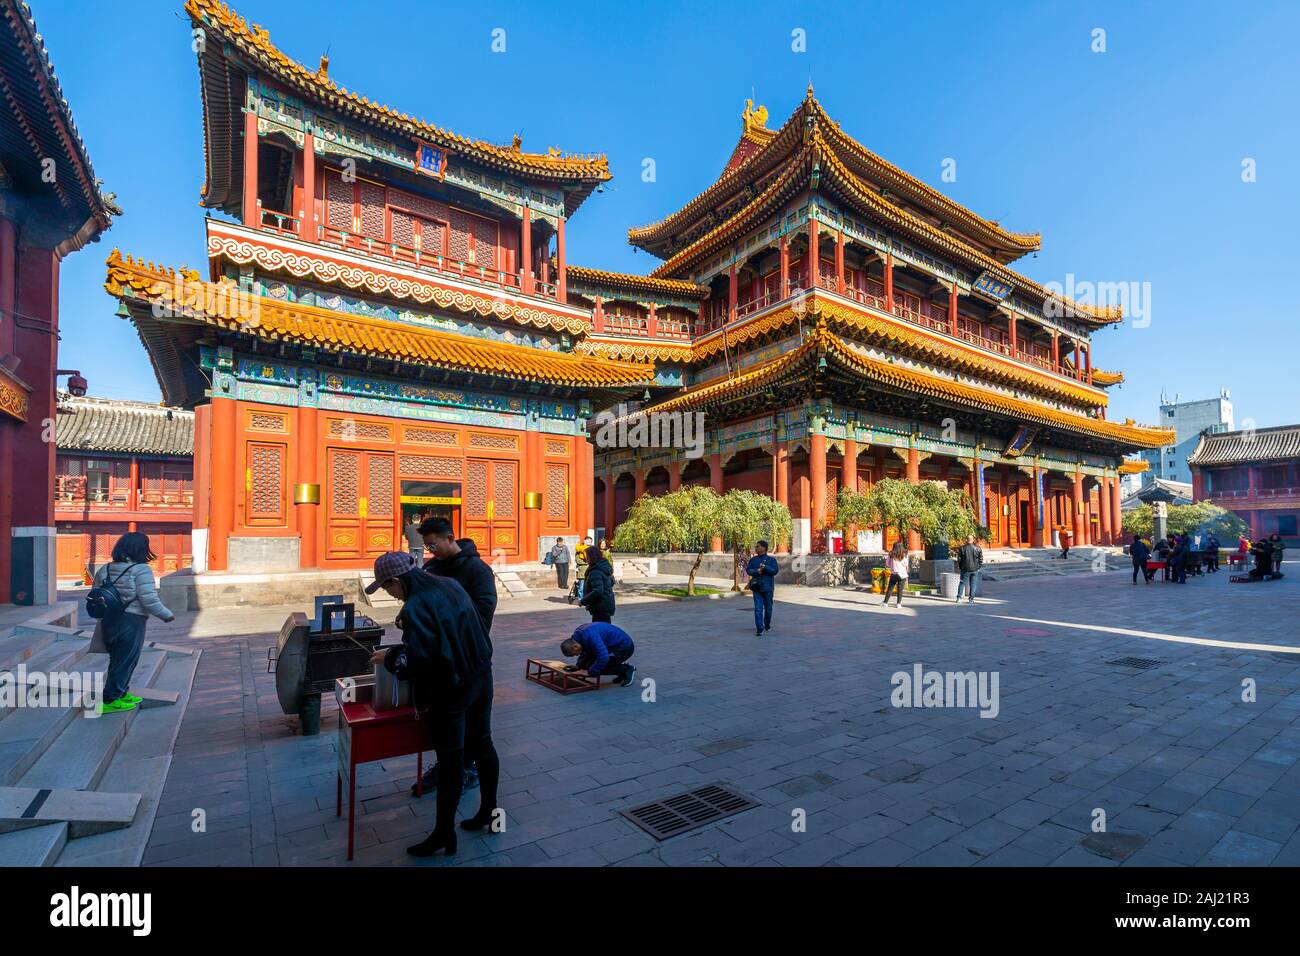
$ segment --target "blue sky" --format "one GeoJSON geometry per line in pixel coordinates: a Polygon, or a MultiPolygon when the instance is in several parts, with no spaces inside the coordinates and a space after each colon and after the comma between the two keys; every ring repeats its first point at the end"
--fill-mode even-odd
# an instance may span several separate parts
{"type": "MultiPolygon", "coordinates": [[[[440,4],[377,0],[240,0],[234,9],[267,28],[279,48],[312,66],[328,48],[332,76],[344,86],[462,134],[505,143],[519,131],[528,150],[604,151],[616,179],[581,208],[568,229],[571,262],[626,271],[647,272],[657,260],[626,245],[626,228],[663,218],[713,181],[737,139],[744,100],[753,94],[777,128],[798,103],[810,79],[826,110],[857,140],[967,206],[1013,230],[1043,233],[1043,252],[1015,266],[1040,282],[1131,282],[1149,308],[1149,325],[1115,327],[1094,337],[1095,365],[1125,371],[1129,382],[1112,391],[1111,418],[1154,422],[1161,389],[1191,400],[1231,389],[1238,419],[1264,426],[1300,421],[1300,390],[1287,387],[1300,338],[1294,225],[1300,218],[1300,127],[1293,43],[1300,32],[1300,5],[1293,3],[1118,2],[801,4],[750,2],[440,4]],[[490,51],[495,28],[505,29],[506,53],[490,51]],[[806,52],[793,52],[792,30],[806,30],[806,52]],[[644,158],[655,159],[656,181],[641,181],[644,158]],[[955,160],[956,182],[941,181],[945,159],[955,160]],[[1092,52],[1097,29],[1105,30],[1105,53],[1092,52]],[[1255,182],[1242,182],[1245,160],[1254,160],[1255,182]]],[[[94,394],[153,401],[160,396],[143,347],[102,288],[105,255],[114,247],[167,264],[203,265],[203,150],[197,70],[179,0],[31,0],[36,19],[97,172],[126,213],[100,242],[65,261],[62,273],[60,366],[82,369],[94,394]]]]}

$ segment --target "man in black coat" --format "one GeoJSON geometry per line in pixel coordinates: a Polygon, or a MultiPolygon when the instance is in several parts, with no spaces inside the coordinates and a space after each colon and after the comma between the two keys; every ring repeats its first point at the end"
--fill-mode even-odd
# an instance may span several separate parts
{"type": "Polygon", "coordinates": [[[973,603],[983,561],[982,549],[976,544],[974,536],[967,536],[964,544],[958,551],[958,568],[960,576],[955,601],[960,602],[963,590],[967,593],[968,603],[973,603]]]}
{"type": "Polygon", "coordinates": [[[452,578],[462,585],[477,608],[485,631],[489,634],[498,599],[495,576],[491,568],[481,557],[474,542],[470,538],[455,540],[453,527],[447,519],[435,517],[426,520],[420,525],[419,530],[425,545],[433,555],[424,565],[425,571],[436,576],[452,578]]]}
{"type": "Polygon", "coordinates": [[[588,550],[589,565],[584,580],[584,595],[580,603],[590,612],[593,622],[610,623],[615,609],[614,582],[612,565],[605,555],[604,542],[600,548],[588,550]]]}
{"type": "Polygon", "coordinates": [[[1129,549],[1133,567],[1132,583],[1136,586],[1138,574],[1142,574],[1146,583],[1151,583],[1153,572],[1148,572],[1146,568],[1147,561],[1150,557],[1150,550],[1142,539],[1139,533],[1135,533],[1129,549]]]}
{"type": "MultiPolygon", "coordinates": [[[[490,630],[498,599],[495,576],[490,566],[480,557],[475,544],[470,538],[456,540],[453,525],[445,518],[434,517],[425,520],[419,527],[419,531],[432,556],[424,565],[424,570],[434,576],[456,580],[472,600],[482,623],[483,630],[490,640],[490,630]]],[[[472,759],[465,763],[463,789],[468,790],[478,786],[477,769],[472,759]]],[[[432,791],[438,787],[438,768],[436,763],[426,770],[422,782],[423,790],[432,791]]],[[[411,793],[417,796],[420,788],[412,784],[411,793]]]]}

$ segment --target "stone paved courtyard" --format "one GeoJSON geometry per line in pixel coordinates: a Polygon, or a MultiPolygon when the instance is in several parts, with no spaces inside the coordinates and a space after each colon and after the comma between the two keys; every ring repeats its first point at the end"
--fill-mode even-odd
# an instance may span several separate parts
{"type": "MultiPolygon", "coordinates": [[[[564,697],[522,680],[527,656],[558,657],[557,643],[587,616],[552,595],[502,601],[494,626],[495,678],[494,738],[502,760],[501,798],[508,829],[492,836],[462,835],[457,856],[418,861],[418,865],[1300,865],[1300,575],[1271,584],[1229,585],[1227,573],[1178,585],[1131,586],[1126,573],[1107,573],[990,584],[974,607],[915,597],[900,610],[876,607],[874,596],[851,589],[779,588],[773,630],[757,640],[748,598],[681,603],[646,597],[624,599],[615,620],[637,640],[638,681],[654,679],[655,702],[644,702],[638,687],[564,697]],[[618,811],[712,782],[737,787],[762,806],[660,843],[618,815],[618,811]],[[926,670],[998,672],[999,714],[986,720],[975,709],[891,707],[891,675],[920,662],[926,670]],[[1162,662],[1146,671],[1107,662],[1130,655],[1162,662]],[[1091,832],[1096,809],[1106,814],[1106,834],[1091,832]],[[1243,702],[1243,680],[1255,682],[1257,701],[1243,702]],[[806,813],[806,831],[792,829],[798,809],[806,813]]],[[[335,818],[335,709],[326,701],[320,737],[298,737],[296,719],[281,715],[265,655],[287,610],[250,609],[185,615],[170,627],[151,624],[151,638],[201,641],[205,651],[145,860],[146,865],[345,865],[346,818],[335,818]],[[191,833],[192,810],[207,811],[207,833],[191,833]]],[[[410,797],[414,757],[365,766],[358,774],[357,864],[417,865],[403,850],[431,830],[434,799],[410,797]]],[[[461,801],[462,816],[477,809],[477,790],[461,801]]]]}

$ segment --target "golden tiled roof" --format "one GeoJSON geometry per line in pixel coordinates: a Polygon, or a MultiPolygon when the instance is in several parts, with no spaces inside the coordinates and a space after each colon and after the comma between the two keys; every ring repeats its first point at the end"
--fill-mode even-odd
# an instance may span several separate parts
{"type": "Polygon", "coordinates": [[[1105,387],[1122,383],[1125,379],[1124,373],[1119,371],[1113,371],[1100,369],[1094,367],[1092,370],[1092,380],[1095,385],[1105,387]]]}
{"type": "Polygon", "coordinates": [[[779,384],[784,380],[808,373],[808,365],[822,358],[864,380],[1005,416],[1141,448],[1163,446],[1173,441],[1173,430],[1137,425],[1130,420],[1121,424],[1053,408],[877,359],[835,335],[824,321],[818,322],[801,346],[751,370],[729,377],[721,377],[691,388],[674,397],[643,410],[648,413],[705,407],[779,384]]]}
{"type": "Polygon", "coordinates": [[[887,225],[903,229],[927,244],[991,275],[1041,303],[1054,302],[1061,312],[1096,324],[1107,324],[1123,320],[1122,310],[1117,307],[1100,307],[1081,304],[1050,291],[1037,282],[1015,272],[958,236],[953,236],[905,210],[869,187],[848,168],[828,145],[819,127],[814,126],[801,149],[766,188],[736,213],[675,254],[652,272],[653,277],[666,277],[679,273],[753,226],[760,218],[803,187],[813,168],[820,169],[820,188],[836,192],[866,215],[887,225]]]}
{"type": "Polygon", "coordinates": [[[630,361],[643,362],[661,361],[688,364],[692,361],[692,346],[686,342],[675,343],[659,342],[633,338],[624,340],[594,339],[586,338],[575,345],[575,351],[580,353],[630,361]]]}
{"type": "Polygon", "coordinates": [[[289,303],[241,292],[232,281],[206,282],[194,270],[170,270],[126,256],[115,250],[109,255],[105,289],[115,298],[140,301],[169,317],[186,319],[271,340],[301,343],[324,349],[524,381],[581,387],[616,387],[636,385],[653,380],[653,368],[649,366],[504,343],[419,328],[401,323],[351,315],[299,303],[289,303]]]}
{"type": "Polygon", "coordinates": [[[562,155],[557,150],[541,154],[522,152],[517,145],[502,146],[461,136],[398,111],[339,86],[324,71],[310,70],[284,54],[271,42],[268,31],[256,24],[251,25],[220,0],[186,0],[185,9],[196,25],[205,25],[217,31],[221,39],[253,58],[272,75],[307,96],[377,124],[450,149],[491,165],[542,178],[604,181],[611,178],[605,155],[562,155]]]}
{"type": "Polygon", "coordinates": [[[741,162],[730,166],[719,179],[679,210],[659,222],[628,230],[629,241],[635,245],[661,241],[715,207],[724,199],[752,179],[770,171],[769,167],[779,163],[786,152],[794,154],[810,129],[825,130],[831,145],[851,158],[865,173],[869,173],[900,193],[986,238],[990,244],[1005,249],[1016,256],[1041,248],[1041,235],[1009,232],[997,223],[979,216],[868,149],[844,132],[815,98],[810,85],[806,96],[779,131],[768,131],[765,126],[767,110],[760,106],[761,122],[754,122],[758,114],[748,103],[744,114],[742,138],[771,151],[770,157],[757,152],[741,162]]]}
{"type": "Polygon", "coordinates": [[[1120,474],[1139,474],[1149,471],[1150,467],[1150,463],[1145,459],[1126,459],[1120,465],[1118,469],[1120,474]]]}
{"type": "Polygon", "coordinates": [[[621,273],[571,265],[566,266],[567,282],[587,285],[607,286],[615,290],[638,292],[649,294],[660,293],[698,301],[709,294],[707,289],[694,283],[681,280],[621,273]]]}

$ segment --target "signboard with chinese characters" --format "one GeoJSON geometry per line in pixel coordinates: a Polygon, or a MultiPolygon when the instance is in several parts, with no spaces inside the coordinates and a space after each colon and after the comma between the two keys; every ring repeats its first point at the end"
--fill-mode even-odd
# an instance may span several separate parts
{"type": "Polygon", "coordinates": [[[416,141],[416,170],[425,174],[445,178],[447,166],[447,157],[445,152],[429,144],[416,141]]]}
{"type": "Polygon", "coordinates": [[[993,277],[987,271],[980,274],[972,285],[973,291],[992,300],[1000,302],[1006,298],[1012,291],[1012,286],[993,277]]]}

